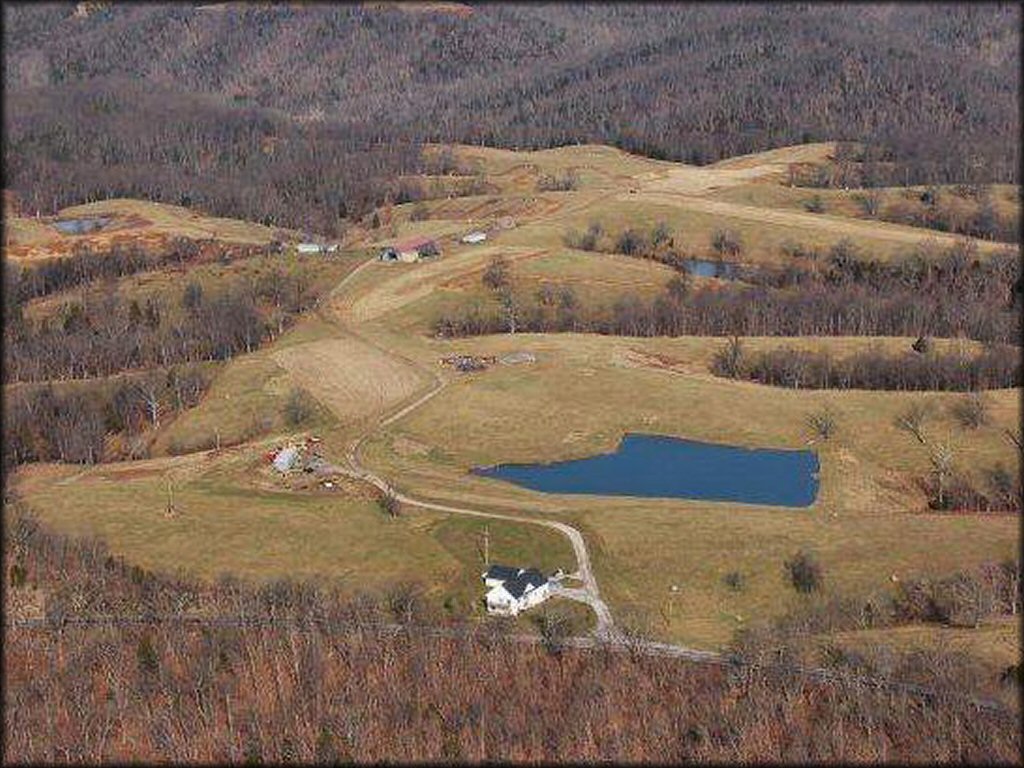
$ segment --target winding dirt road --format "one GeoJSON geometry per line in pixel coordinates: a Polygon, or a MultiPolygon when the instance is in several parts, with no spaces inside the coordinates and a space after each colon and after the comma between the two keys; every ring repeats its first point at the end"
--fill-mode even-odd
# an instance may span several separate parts
{"type": "MultiPolygon", "coordinates": [[[[376,423],[349,444],[345,458],[348,467],[332,467],[371,484],[384,493],[391,494],[404,505],[451,513],[543,526],[557,531],[568,538],[573,548],[577,563],[576,573],[583,585],[579,588],[556,587],[554,594],[589,605],[596,615],[595,637],[604,640],[616,640],[618,636],[610,610],[601,597],[584,538],[577,529],[563,522],[495,513],[464,507],[451,506],[416,498],[398,490],[385,478],[365,467],[360,461],[359,450],[365,441],[379,430],[396,422],[420,407],[440,393],[449,382],[436,371],[426,369],[401,354],[384,348],[361,335],[351,327],[347,311],[353,304],[344,292],[358,275],[373,264],[376,259],[370,259],[348,274],[330,293],[333,319],[348,339],[362,349],[373,349],[389,367],[403,366],[428,374],[432,381],[429,390],[413,401],[376,423]]],[[[291,361],[294,366],[302,366],[303,355],[295,355],[291,361]]],[[[323,402],[331,408],[331,400],[323,402]]]]}

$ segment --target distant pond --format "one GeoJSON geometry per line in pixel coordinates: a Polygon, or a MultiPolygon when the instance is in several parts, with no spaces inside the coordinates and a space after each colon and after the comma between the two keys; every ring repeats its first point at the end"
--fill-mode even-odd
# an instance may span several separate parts
{"type": "Polygon", "coordinates": [[[503,464],[472,469],[474,474],[505,480],[525,488],[548,493],[602,495],[706,500],[805,508],[814,502],[818,489],[819,460],[812,450],[751,449],[654,435],[626,434],[614,453],[575,460],[543,464],[503,464]]]}
{"type": "Polygon", "coordinates": [[[688,259],[683,261],[683,266],[688,273],[700,277],[708,277],[726,280],[737,280],[739,273],[739,265],[729,262],[714,260],[688,259]]]}
{"type": "Polygon", "coordinates": [[[106,217],[91,217],[89,218],[66,219],[53,222],[53,226],[61,232],[65,234],[79,235],[102,229],[110,223],[111,219],[106,217]]]}

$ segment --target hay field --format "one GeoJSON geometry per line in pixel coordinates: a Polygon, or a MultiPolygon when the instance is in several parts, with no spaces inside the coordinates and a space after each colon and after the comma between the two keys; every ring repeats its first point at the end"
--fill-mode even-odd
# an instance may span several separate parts
{"type": "Polygon", "coordinates": [[[289,372],[293,381],[310,392],[340,419],[352,422],[380,412],[414,394],[423,382],[413,369],[369,345],[350,337],[338,337],[289,346],[273,353],[272,358],[279,366],[289,372]]]}

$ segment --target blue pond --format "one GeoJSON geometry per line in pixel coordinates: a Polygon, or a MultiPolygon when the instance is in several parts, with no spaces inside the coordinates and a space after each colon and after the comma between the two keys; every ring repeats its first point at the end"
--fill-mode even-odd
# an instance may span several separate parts
{"type": "Polygon", "coordinates": [[[697,259],[688,259],[682,263],[687,272],[698,277],[712,277],[727,280],[735,280],[738,274],[738,265],[729,262],[697,259]]]}
{"type": "Polygon", "coordinates": [[[546,464],[507,464],[473,469],[474,474],[505,480],[529,489],[551,493],[695,499],[805,508],[813,503],[818,489],[819,461],[814,451],[749,449],[653,435],[627,434],[614,453],[576,460],[546,464]]]}

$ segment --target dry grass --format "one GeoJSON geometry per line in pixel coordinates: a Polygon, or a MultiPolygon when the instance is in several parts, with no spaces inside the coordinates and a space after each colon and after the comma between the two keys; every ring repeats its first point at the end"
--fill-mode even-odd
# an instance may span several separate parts
{"type": "MultiPolygon", "coordinates": [[[[781,613],[795,595],[784,581],[782,561],[802,545],[819,551],[831,584],[846,592],[886,587],[891,573],[942,573],[982,561],[1012,556],[1018,539],[1016,517],[955,517],[924,513],[924,496],[910,480],[928,470],[928,451],[894,425],[897,414],[917,396],[932,401],[936,414],[926,433],[956,446],[958,466],[971,470],[1016,462],[1014,450],[999,432],[1016,424],[1019,406],[1016,391],[992,392],[993,424],[978,432],[961,429],[950,412],[957,395],[794,391],[719,379],[707,373],[705,364],[721,339],[637,340],[566,335],[546,336],[519,335],[430,343],[438,356],[445,350],[496,355],[519,349],[532,350],[539,359],[533,366],[503,367],[456,379],[447,390],[366,447],[365,460],[410,492],[442,500],[565,516],[581,525],[595,554],[599,580],[615,611],[635,605],[652,617],[660,635],[708,647],[727,642],[733,630],[750,619],[781,613]],[[465,474],[472,465],[577,458],[612,449],[625,431],[653,432],[754,447],[805,447],[811,436],[804,423],[807,415],[829,402],[840,425],[833,445],[819,446],[822,468],[821,492],[815,506],[805,511],[716,503],[546,495],[465,474]],[[721,580],[732,569],[746,573],[748,587],[734,594],[721,580]],[[393,449],[400,438],[434,447],[429,454],[412,455],[393,449]],[[665,370],[642,363],[656,354],[675,361],[680,370],[665,370]],[[682,586],[673,606],[668,603],[670,583],[682,586]]],[[[878,340],[832,340],[839,351],[867,347],[878,340]]],[[[753,340],[752,348],[795,342],[785,339],[753,340]]],[[[887,341],[888,346],[905,348],[911,339],[887,341]]]]}
{"type": "Polygon", "coordinates": [[[488,181],[497,185],[505,192],[532,191],[541,175],[559,175],[571,170],[577,171],[580,189],[597,188],[609,189],[618,188],[630,179],[664,172],[677,165],[630,154],[610,146],[586,144],[534,151],[517,151],[465,145],[453,145],[455,156],[469,166],[487,175],[488,181]]]}
{"type": "Polygon", "coordinates": [[[379,413],[414,394],[424,382],[415,370],[375,348],[350,337],[339,337],[293,345],[272,353],[272,359],[290,374],[292,380],[310,392],[342,421],[351,423],[379,413]]]}
{"type": "MultiPolygon", "coordinates": [[[[608,297],[625,290],[655,290],[671,272],[654,264],[569,250],[562,245],[565,232],[600,220],[610,232],[668,222],[677,244],[699,255],[708,248],[712,231],[727,227],[740,231],[750,261],[782,261],[786,242],[825,247],[848,235],[872,258],[896,257],[933,233],[851,219],[847,214],[819,216],[798,210],[808,192],[771,183],[789,162],[819,160],[829,147],[818,145],[738,158],[702,170],[648,160],[606,147],[580,146],[526,153],[458,146],[456,154],[485,173],[502,194],[427,203],[435,219],[409,222],[410,205],[396,208],[393,228],[367,234],[367,243],[413,234],[454,235],[513,210],[520,224],[478,247],[446,242],[443,259],[421,264],[375,264],[363,270],[324,306],[321,319],[307,320],[273,347],[230,364],[202,405],[174,423],[179,436],[208,433],[214,423],[242,429],[248,412],[276,408],[290,383],[303,383],[335,412],[338,422],[323,425],[325,442],[336,460],[360,420],[410,398],[442,356],[452,352],[493,355],[528,349],[538,362],[468,375],[442,373],[451,383],[444,392],[367,443],[362,459],[409,494],[477,507],[565,518],[584,530],[602,591],[617,616],[633,611],[647,616],[656,634],[695,645],[720,647],[739,626],[784,612],[797,595],[785,584],[782,562],[801,546],[817,551],[829,586],[847,594],[888,588],[891,575],[938,574],[1014,554],[1019,538],[1018,518],[929,514],[913,479],[929,470],[928,450],[895,426],[896,416],[914,400],[929,400],[934,410],[927,437],[954,445],[957,467],[973,474],[1001,462],[1011,469],[1019,458],[1001,431],[1019,424],[1018,392],[990,392],[992,424],[965,431],[950,413],[957,394],[793,391],[715,378],[706,368],[722,338],[632,339],[575,335],[518,335],[442,341],[429,337],[430,324],[442,308],[481,294],[478,277],[493,254],[504,254],[527,290],[546,282],[571,283],[585,296],[608,297]],[[819,500],[807,510],[682,501],[547,495],[466,474],[474,464],[569,459],[612,449],[624,432],[653,432],[743,446],[805,448],[811,438],[805,417],[828,403],[840,430],[820,451],[822,470],[819,500]],[[580,175],[577,192],[535,194],[537,178],[573,169],[580,175]],[[747,577],[743,590],[731,590],[721,579],[735,569],[747,577]],[[394,351],[424,368],[418,373],[369,345],[394,351]],[[334,324],[339,317],[363,337],[357,342],[334,324]]],[[[259,554],[284,548],[266,561],[343,576],[348,548],[374,583],[399,576],[404,549],[415,552],[436,586],[479,569],[476,521],[416,511],[389,531],[386,546],[371,553],[369,541],[381,523],[368,509],[332,517],[317,497],[304,497],[287,528],[280,520],[296,496],[260,491],[256,526],[232,512],[203,535],[233,543],[237,567],[257,573],[259,554]]],[[[110,517],[103,530],[129,550],[165,563],[190,545],[186,537],[167,543],[145,526],[132,527],[131,483],[120,490],[86,472],[82,487],[97,488],[96,512],[88,518],[55,511],[51,519],[69,527],[110,517]]],[[[563,564],[566,542],[549,531],[507,523],[500,535],[509,544],[504,556],[551,566],[563,564]]],[[[249,498],[239,467],[217,461],[217,479],[195,483],[192,502],[212,518],[249,498]]],[[[905,350],[911,339],[749,339],[751,350],[781,345],[829,348],[839,356],[874,346],[905,350]]],[[[59,510],[52,484],[41,474],[34,495],[59,510]]],[[[467,577],[448,593],[455,603],[471,600],[475,584],[467,577]]],[[[156,485],[137,496],[151,507],[160,496],[156,485]]]]}
{"type": "Polygon", "coordinates": [[[133,241],[154,243],[172,237],[184,237],[196,239],[212,239],[241,244],[265,244],[281,234],[289,234],[288,230],[280,230],[245,221],[208,216],[182,207],[134,199],[111,199],[64,208],[57,216],[38,220],[25,217],[13,217],[5,223],[6,237],[4,252],[6,257],[21,259],[38,259],[69,255],[75,243],[84,243],[98,249],[107,248],[115,241],[128,242],[133,241]],[[51,226],[52,221],[65,218],[109,216],[114,220],[102,230],[82,235],[65,235],[51,226]]]}
{"type": "Polygon", "coordinates": [[[777,166],[784,170],[791,163],[822,163],[832,159],[836,150],[836,142],[819,142],[784,147],[725,159],[709,166],[714,169],[743,169],[752,167],[777,166]]]}
{"type": "MultiPolygon", "coordinates": [[[[71,535],[102,537],[113,552],[147,568],[170,573],[180,569],[207,580],[228,573],[258,582],[286,577],[341,584],[348,593],[382,592],[402,583],[419,585],[435,603],[458,615],[480,614],[483,521],[420,510],[391,519],[383,513],[364,485],[341,484],[341,490],[289,491],[260,458],[264,445],[175,458],[102,466],[84,470],[54,465],[38,465],[18,469],[11,485],[41,521],[71,535]],[[168,478],[172,482],[176,516],[166,517],[168,478]]],[[[491,562],[525,563],[550,570],[572,564],[572,548],[559,534],[539,527],[489,521],[491,562]]]]}

